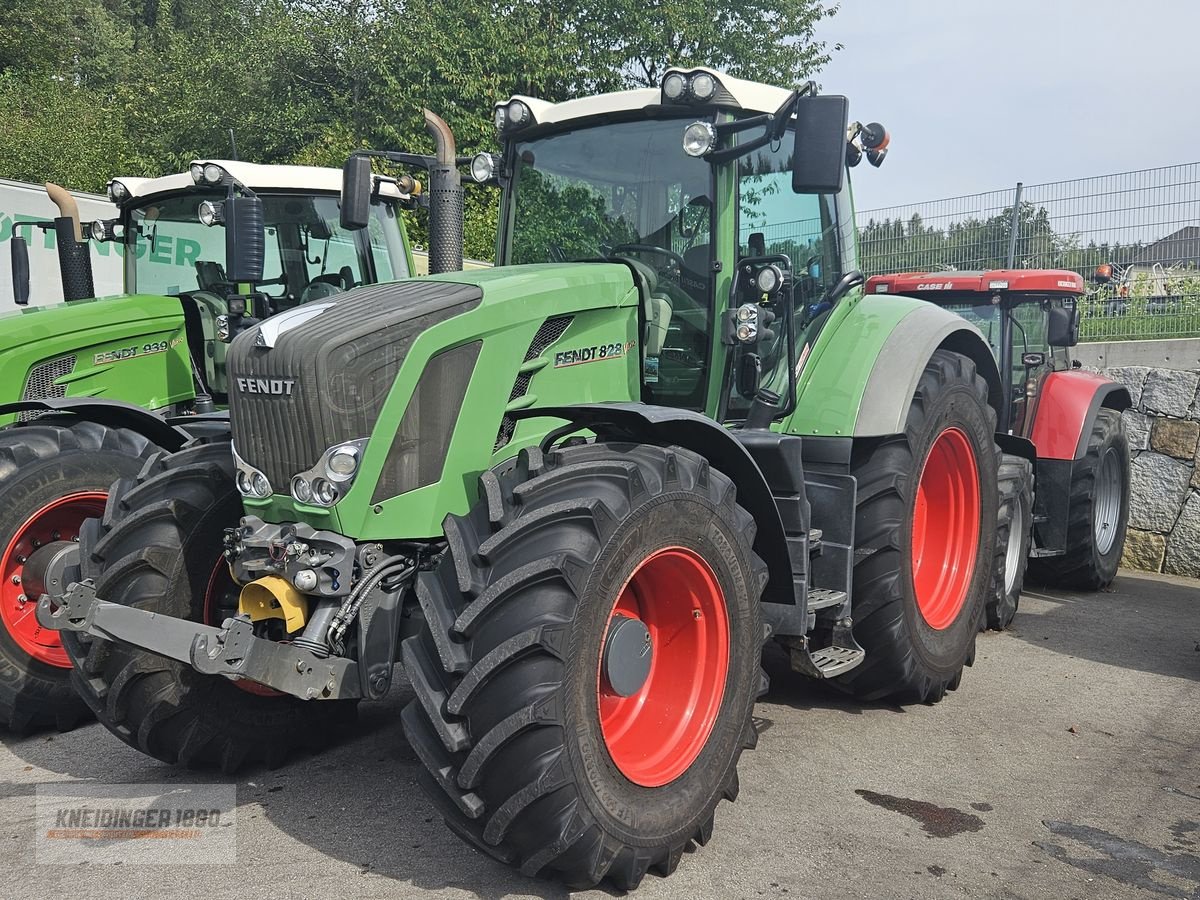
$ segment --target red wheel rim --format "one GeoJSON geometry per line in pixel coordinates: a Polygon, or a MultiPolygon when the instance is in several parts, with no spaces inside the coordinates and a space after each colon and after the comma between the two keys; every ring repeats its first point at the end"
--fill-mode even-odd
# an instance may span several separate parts
{"type": "Polygon", "coordinates": [[[625,777],[643,787],[660,787],[684,774],[703,750],[717,719],[725,688],[730,655],[729,620],[724,595],[710,566],[692,550],[671,546],[651,554],[638,565],[622,587],[609,618],[620,615],[641,621],[651,637],[652,658],[649,672],[639,691],[627,697],[614,692],[602,671],[604,646],[597,681],[601,731],[611,759],[625,777]]]}
{"type": "Polygon", "coordinates": [[[937,630],[948,628],[956,619],[964,605],[973,575],[980,531],[980,493],[975,455],[966,434],[957,428],[948,428],[940,434],[929,451],[920,474],[912,525],[911,550],[913,584],[919,610],[930,627],[937,630]]]}
{"type": "MultiPolygon", "coordinates": [[[[237,599],[240,588],[232,576],[228,564],[222,554],[218,559],[207,582],[204,603],[204,624],[219,628],[227,616],[225,611],[232,607],[232,611],[236,615],[237,599]],[[233,603],[219,603],[223,599],[229,599],[232,595],[233,603]]],[[[234,685],[247,693],[267,697],[282,696],[281,692],[254,681],[238,678],[233,680],[234,685]]]]}
{"type": "Polygon", "coordinates": [[[38,661],[57,668],[71,668],[70,660],[62,646],[58,632],[42,628],[37,621],[35,613],[38,598],[25,596],[22,586],[25,562],[37,547],[52,541],[77,539],[81,525],[86,518],[103,516],[107,493],[95,491],[82,491],[66,495],[44,506],[32,514],[16,531],[0,558],[0,617],[8,633],[22,650],[38,661]]]}

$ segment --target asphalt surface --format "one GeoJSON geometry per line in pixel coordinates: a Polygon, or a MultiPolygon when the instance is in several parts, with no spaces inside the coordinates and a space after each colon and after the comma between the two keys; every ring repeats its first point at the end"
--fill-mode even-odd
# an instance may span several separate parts
{"type": "MultiPolygon", "coordinates": [[[[958,691],[932,707],[860,706],[792,673],[774,659],[772,691],[758,708],[761,742],[741,760],[741,798],[719,808],[712,842],[684,858],[675,876],[644,880],[638,898],[788,897],[1200,898],[1200,582],[1122,573],[1111,591],[1095,595],[1027,593],[1010,633],[980,635],[978,659],[958,691]]],[[[334,751],[294,760],[281,769],[244,771],[235,778],[175,770],[126,748],[96,723],[67,734],[0,737],[0,897],[90,896],[209,898],[567,897],[557,885],[526,879],[465,846],[443,826],[415,784],[419,764],[402,736],[398,715],[408,695],[404,692],[364,710],[359,726],[334,751]],[[100,782],[237,782],[237,863],[217,866],[37,865],[33,860],[35,786],[77,780],[100,782]]]]}

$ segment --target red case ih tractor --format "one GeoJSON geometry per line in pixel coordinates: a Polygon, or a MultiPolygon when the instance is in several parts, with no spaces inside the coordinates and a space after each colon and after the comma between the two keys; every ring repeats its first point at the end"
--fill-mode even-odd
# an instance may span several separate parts
{"type": "Polygon", "coordinates": [[[986,614],[990,628],[1006,628],[1015,614],[1027,562],[1030,576],[1041,583],[1094,591],[1111,583],[1122,555],[1128,516],[1130,469],[1128,445],[1120,414],[1132,404],[1126,387],[1081,369],[1068,350],[1078,342],[1078,298],[1086,292],[1083,278],[1075,272],[1058,270],[996,270],[983,272],[903,273],[870,277],[866,289],[869,294],[897,294],[924,299],[960,315],[979,327],[991,346],[1010,393],[1002,408],[997,430],[1006,439],[1000,476],[999,545],[1004,574],[986,614]]]}

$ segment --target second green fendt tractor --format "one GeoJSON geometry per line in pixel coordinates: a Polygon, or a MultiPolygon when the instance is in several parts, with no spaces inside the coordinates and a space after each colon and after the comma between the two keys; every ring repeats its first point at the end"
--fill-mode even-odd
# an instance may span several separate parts
{"type": "MultiPolygon", "coordinates": [[[[862,294],[847,162],[880,163],[888,140],[880,126],[850,124],[846,98],[748,83],[707,69],[669,70],[660,86],[557,103],[518,96],[494,109],[504,152],[472,161],[475,178],[503,187],[497,268],[361,288],[276,317],[243,333],[230,347],[230,436],[206,436],[114,486],[103,517],[85,525],[81,545],[47,544],[28,565],[43,589],[40,622],[62,632],[81,692],[102,723],[127,743],[165,761],[232,768],[336,737],[359,700],[383,697],[399,660],[415,695],[402,714],[407,738],[427,770],[430,793],[457,834],[529,874],[634,888],[648,870],[670,874],[691,842],[708,842],[718,801],[736,797],[738,757],[757,740],[751,712],[766,683],[760,662],[765,639],[783,642],[795,669],[864,698],[933,703],[961,682],[996,574],[998,408],[1006,396],[987,341],[963,318],[917,299],[862,294]]],[[[461,259],[461,195],[450,130],[430,115],[440,152],[430,165],[431,261],[444,271],[461,259]]],[[[343,223],[363,225],[373,178],[363,155],[346,163],[343,223]]]]}

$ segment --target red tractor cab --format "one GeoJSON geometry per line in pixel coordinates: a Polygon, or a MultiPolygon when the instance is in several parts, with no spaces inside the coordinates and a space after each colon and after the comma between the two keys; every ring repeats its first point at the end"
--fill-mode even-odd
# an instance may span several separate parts
{"type": "Polygon", "coordinates": [[[1043,582],[1081,589],[1098,589],[1112,582],[1122,555],[1128,516],[1130,460],[1120,413],[1132,405],[1126,387],[1078,367],[1069,350],[1078,343],[1078,300],[1085,292],[1084,278],[1070,270],[994,270],[969,272],[953,271],[872,276],[864,289],[871,294],[899,294],[932,302],[963,317],[979,328],[993,351],[1007,398],[997,423],[998,441],[1005,452],[1001,473],[1001,531],[1008,534],[996,600],[989,608],[989,625],[1004,628],[1015,612],[1027,561],[1031,575],[1043,582]]]}

